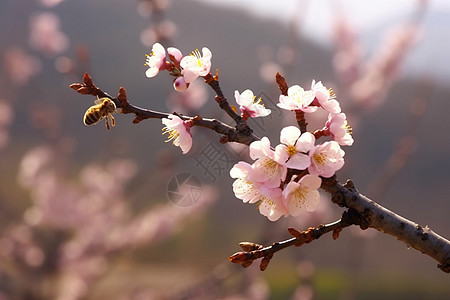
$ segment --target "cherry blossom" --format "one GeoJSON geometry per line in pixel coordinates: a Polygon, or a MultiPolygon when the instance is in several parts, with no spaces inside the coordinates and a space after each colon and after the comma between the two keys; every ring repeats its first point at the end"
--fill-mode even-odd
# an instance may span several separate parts
{"type": "Polygon", "coordinates": [[[305,175],[297,182],[294,180],[290,181],[285,187],[283,191],[283,197],[289,214],[293,216],[297,216],[304,210],[310,211],[314,211],[317,207],[320,199],[320,195],[318,189],[321,184],[321,180],[318,176],[310,175],[305,175]]]}
{"type": "Polygon", "coordinates": [[[251,174],[253,170],[251,165],[245,162],[241,161],[236,164],[233,167],[230,171],[230,176],[236,179],[233,184],[233,190],[237,198],[243,200],[244,203],[255,203],[259,201],[262,196],[260,192],[259,187],[263,184],[251,180],[251,174]]]}
{"type": "Polygon", "coordinates": [[[230,176],[236,179],[233,184],[233,190],[237,198],[243,200],[244,203],[258,203],[258,207],[261,214],[267,217],[269,220],[274,221],[283,215],[287,215],[287,210],[282,200],[282,190],[278,187],[267,187],[263,182],[253,181],[252,175],[255,171],[250,164],[242,161],[236,163],[230,171],[230,176]]]}
{"type": "Polygon", "coordinates": [[[347,121],[345,113],[330,113],[327,121],[325,125],[325,129],[328,129],[334,141],[338,142],[340,145],[351,146],[354,141],[351,135],[352,131],[351,127],[347,123],[347,121]]]}
{"type": "Polygon", "coordinates": [[[288,88],[288,96],[280,95],[279,102],[277,105],[281,108],[288,110],[301,110],[304,112],[309,113],[313,112],[317,110],[317,106],[310,106],[314,99],[315,99],[315,95],[313,91],[306,91],[298,85],[295,85],[288,88]]]}
{"type": "MultiPolygon", "coordinates": [[[[338,101],[334,99],[335,97],[334,92],[333,94],[332,90],[326,88],[320,81],[316,83],[314,79],[312,82],[311,89],[314,93],[315,97],[315,99],[318,103],[315,104],[319,106],[320,106],[327,111],[331,113],[340,113],[341,109],[338,101]]],[[[314,104],[315,100],[313,103],[314,104]]]]}
{"type": "Polygon", "coordinates": [[[329,141],[317,146],[310,151],[309,154],[311,160],[311,164],[308,168],[309,173],[313,175],[324,176],[322,177],[328,178],[334,175],[335,172],[343,167],[344,163],[343,157],[345,153],[340,147],[336,141],[329,141]]]}
{"type": "Polygon", "coordinates": [[[152,50],[151,54],[145,56],[147,57],[145,65],[146,65],[150,68],[146,71],[146,76],[149,78],[156,76],[159,72],[165,68],[166,51],[165,50],[163,46],[159,43],[155,43],[152,48],[152,50]]]}
{"type": "Polygon", "coordinates": [[[265,108],[261,102],[261,98],[255,100],[256,98],[251,90],[247,89],[241,95],[237,89],[235,92],[235,97],[237,104],[239,104],[243,119],[246,120],[250,117],[254,118],[259,117],[264,117],[270,114],[272,110],[265,108]]]}
{"type": "Polygon", "coordinates": [[[295,169],[302,170],[306,169],[310,164],[310,158],[306,153],[314,147],[315,139],[314,135],[308,132],[301,134],[301,131],[295,126],[289,126],[282,129],[280,135],[280,143],[275,149],[275,160],[280,163],[285,165],[286,167],[295,169]]]}
{"type": "Polygon", "coordinates": [[[263,137],[260,141],[255,141],[250,144],[250,157],[256,161],[252,164],[252,168],[254,171],[252,174],[252,178],[257,181],[262,182],[268,187],[278,187],[283,179],[286,177],[287,171],[287,167],[284,165],[277,162],[274,157],[275,153],[270,146],[270,141],[267,137],[263,137]]]}
{"type": "Polygon", "coordinates": [[[183,57],[182,53],[179,49],[172,47],[168,47],[167,50],[170,60],[175,63],[179,64],[181,61],[183,57]]]}
{"type": "Polygon", "coordinates": [[[261,193],[261,200],[258,206],[260,213],[265,216],[271,221],[276,221],[282,216],[288,216],[288,210],[283,202],[282,191],[280,188],[269,188],[263,185],[260,189],[261,193]]]}
{"type": "Polygon", "coordinates": [[[65,51],[69,46],[69,39],[65,33],[61,31],[60,18],[56,14],[49,12],[41,12],[33,15],[30,19],[30,31],[29,42],[31,47],[48,55],[51,56],[57,55],[65,51]]]}
{"type": "Polygon", "coordinates": [[[179,117],[171,114],[166,118],[162,118],[162,122],[166,127],[162,128],[163,134],[169,134],[168,138],[166,142],[172,141],[173,145],[179,146],[184,154],[185,154],[191,149],[192,145],[192,136],[190,131],[191,123],[190,121],[184,121],[179,117]]]}
{"type": "Polygon", "coordinates": [[[180,64],[183,69],[182,73],[185,78],[186,82],[189,83],[193,82],[197,77],[206,75],[210,72],[212,55],[211,51],[207,48],[203,46],[202,51],[203,57],[198,50],[198,49],[194,51],[189,55],[182,58],[180,64]]]}

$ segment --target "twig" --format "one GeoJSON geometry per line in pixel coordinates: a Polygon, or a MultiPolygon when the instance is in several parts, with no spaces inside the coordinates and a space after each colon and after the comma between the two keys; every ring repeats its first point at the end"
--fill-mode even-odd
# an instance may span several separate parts
{"type": "Polygon", "coordinates": [[[213,89],[216,94],[215,99],[221,109],[225,111],[234,121],[236,125],[237,130],[244,135],[248,136],[252,135],[253,131],[247,124],[243,118],[233,110],[228,101],[224,95],[220,87],[218,79],[218,69],[215,76],[210,73],[203,77],[208,85],[213,89]]]}
{"type": "Polygon", "coordinates": [[[240,245],[244,252],[238,252],[229,257],[229,260],[234,263],[240,263],[244,267],[248,267],[257,259],[262,258],[260,268],[263,272],[267,267],[271,259],[275,253],[291,246],[295,246],[298,247],[318,239],[323,235],[327,233],[332,232],[333,239],[337,239],[343,228],[353,225],[359,225],[366,228],[364,219],[359,214],[353,210],[349,210],[344,212],[341,219],[332,223],[315,227],[311,227],[307,230],[303,231],[299,231],[293,228],[287,229],[293,238],[283,241],[274,243],[270,246],[264,247],[258,244],[250,242],[242,242],[240,245]]]}
{"type": "MultiPolygon", "coordinates": [[[[127,98],[125,89],[122,86],[119,90],[118,97],[115,98],[103,91],[94,84],[89,74],[85,73],[83,80],[84,83],[75,83],[70,85],[70,87],[79,93],[85,95],[91,95],[99,97],[109,97],[116,105],[116,107],[121,109],[119,113],[126,114],[135,114],[134,124],[138,123],[143,120],[148,119],[160,119],[167,118],[169,114],[141,108],[130,104],[127,98]]],[[[195,122],[195,126],[207,128],[225,136],[226,137],[219,140],[222,142],[236,142],[248,145],[255,141],[260,139],[252,133],[247,125],[235,128],[215,119],[200,119],[195,122]]],[[[183,116],[178,114],[176,115],[185,120],[189,120],[196,117],[183,116]]]]}
{"type": "MultiPolygon", "coordinates": [[[[322,235],[332,231],[334,239],[338,237],[340,230],[352,224],[358,224],[362,229],[371,228],[392,235],[414,249],[418,250],[439,262],[438,266],[442,271],[450,273],[450,242],[432,231],[428,226],[424,227],[400,216],[376,203],[358,192],[350,180],[342,186],[334,176],[330,178],[323,178],[321,188],[331,194],[333,202],[342,207],[348,208],[347,216],[336,222],[310,229],[301,233],[294,229],[289,229],[294,238],[265,247],[252,243],[242,243],[241,246],[245,252],[239,252],[230,257],[231,262],[241,263],[245,266],[249,266],[254,260],[263,257],[260,267],[263,271],[267,266],[274,253],[293,245],[299,246],[317,239],[322,235]],[[346,219],[349,215],[353,216],[351,220],[346,219]]],[[[87,94],[102,97],[107,97],[113,100],[117,107],[121,109],[122,114],[132,113],[136,116],[133,122],[137,123],[147,118],[166,118],[168,114],[140,108],[130,104],[127,99],[125,89],[121,87],[117,98],[112,97],[94,85],[90,76],[86,73],[83,78],[84,84],[76,83],[69,86],[81,94],[87,94]]],[[[196,119],[195,126],[205,127],[224,135],[220,142],[236,142],[248,145],[254,141],[259,140],[252,132],[244,131],[246,127],[239,127],[239,123],[235,128],[214,119],[202,119],[198,116],[193,117],[179,116],[185,120],[196,119]]],[[[286,92],[286,83],[283,77],[277,73],[277,82],[282,92],[286,92]]],[[[217,97],[223,97],[222,101],[226,101],[219,88],[217,97]]]]}
{"type": "Polygon", "coordinates": [[[439,262],[438,268],[447,273],[450,273],[450,241],[446,239],[434,232],[427,226],[424,227],[405,218],[391,211],[380,205],[358,192],[354,186],[353,182],[349,180],[343,185],[338,182],[334,176],[331,178],[323,180],[321,188],[332,195],[332,201],[341,206],[353,209],[361,215],[366,221],[368,227],[393,236],[413,248],[431,257],[439,262]]]}
{"type": "MultiPolygon", "coordinates": [[[[275,77],[275,79],[281,94],[285,96],[287,96],[289,87],[284,77],[279,73],[277,73],[275,77]]],[[[297,123],[301,132],[306,132],[308,123],[306,121],[304,112],[300,110],[295,110],[295,114],[297,123]]]]}
{"type": "Polygon", "coordinates": [[[305,231],[300,232],[292,228],[289,229],[290,234],[295,237],[281,242],[275,243],[267,247],[258,244],[247,242],[241,243],[240,245],[244,252],[238,252],[229,257],[229,260],[234,263],[239,263],[246,267],[250,266],[255,259],[262,258],[260,269],[265,270],[268,264],[275,253],[290,246],[300,246],[318,239],[322,235],[329,232],[333,232],[333,238],[336,239],[342,229],[351,225],[359,225],[361,229],[372,228],[395,237],[409,246],[431,257],[439,262],[438,268],[447,273],[450,273],[450,242],[434,232],[427,226],[424,227],[400,216],[376,203],[358,192],[355,188],[352,181],[349,180],[345,185],[341,185],[334,176],[331,178],[323,178],[323,182],[321,188],[328,192],[332,195],[332,201],[340,206],[349,208],[343,215],[341,220],[326,225],[322,225],[316,228],[312,227],[305,231]]]}

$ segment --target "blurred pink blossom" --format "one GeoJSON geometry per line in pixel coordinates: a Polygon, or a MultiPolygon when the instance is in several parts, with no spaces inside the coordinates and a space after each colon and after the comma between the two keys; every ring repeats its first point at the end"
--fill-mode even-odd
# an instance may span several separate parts
{"type": "Polygon", "coordinates": [[[142,44],[147,47],[151,47],[155,42],[163,40],[169,40],[173,39],[176,35],[178,31],[176,24],[169,20],[165,20],[157,24],[153,24],[142,31],[140,35],[140,39],[142,44]]]}
{"type": "Polygon", "coordinates": [[[140,1],[139,2],[138,9],[138,13],[143,17],[148,17],[152,15],[153,13],[160,12],[166,10],[170,7],[171,3],[171,0],[142,0],[140,1]]]}
{"type": "Polygon", "coordinates": [[[364,67],[364,74],[357,80],[354,83],[350,90],[350,94],[355,102],[362,104],[367,107],[376,107],[382,103],[385,99],[387,90],[397,78],[398,72],[408,53],[420,37],[422,30],[417,24],[410,23],[399,26],[387,32],[382,45],[373,58],[368,61],[364,67]]]}
{"type": "MultiPolygon", "coordinates": [[[[134,215],[126,195],[126,187],[130,179],[134,177],[137,171],[136,163],[128,159],[111,159],[106,165],[88,164],[80,170],[78,180],[68,179],[61,168],[61,150],[51,146],[43,145],[30,150],[24,157],[19,168],[18,181],[20,185],[29,191],[32,204],[24,213],[24,222],[13,226],[0,237],[0,255],[15,261],[18,266],[25,264],[33,268],[43,268],[44,262],[53,261],[57,266],[58,273],[55,280],[53,295],[55,299],[79,299],[88,295],[95,283],[104,273],[110,261],[105,257],[144,245],[154,244],[174,234],[184,228],[183,222],[191,218],[197,218],[218,196],[217,190],[208,186],[202,186],[201,198],[193,206],[181,208],[170,203],[160,205],[134,215]],[[50,250],[41,248],[33,242],[43,237],[35,236],[36,231],[43,228],[52,233],[50,236],[66,233],[50,250]]],[[[48,276],[54,277],[55,273],[49,274],[39,269],[39,280],[48,280],[48,276]]]]}
{"type": "Polygon", "coordinates": [[[0,149],[4,148],[8,143],[10,139],[9,140],[9,135],[8,128],[13,119],[14,115],[13,111],[11,107],[7,102],[0,99],[0,149]]]}
{"type": "Polygon", "coordinates": [[[32,48],[42,52],[47,55],[52,56],[59,54],[67,49],[69,45],[69,40],[67,36],[61,31],[60,26],[60,19],[56,14],[48,12],[44,12],[42,13],[37,13],[30,18],[30,31],[29,42],[32,48]]]}
{"type": "Polygon", "coordinates": [[[380,47],[370,59],[366,61],[363,60],[363,51],[354,29],[345,18],[341,16],[335,21],[334,32],[336,51],[333,61],[335,71],[342,84],[344,91],[340,92],[356,104],[367,109],[378,107],[385,99],[389,88],[396,79],[399,70],[408,53],[420,37],[422,29],[420,21],[408,22],[388,31],[384,39],[380,44],[380,47]]]}
{"type": "Polygon", "coordinates": [[[38,2],[39,2],[44,6],[48,7],[52,7],[56,6],[62,2],[66,0],[38,0],[38,2]]]}
{"type": "Polygon", "coordinates": [[[20,47],[12,46],[14,47],[7,48],[3,57],[5,70],[8,77],[14,84],[18,86],[22,86],[26,84],[31,78],[39,73],[42,67],[40,60],[36,57],[28,54],[20,47]]]}
{"type": "Polygon", "coordinates": [[[203,82],[199,81],[195,81],[190,84],[188,89],[182,93],[172,93],[168,99],[167,104],[171,111],[175,111],[190,115],[197,111],[207,102],[208,98],[208,90],[206,86],[203,82]]]}
{"type": "Polygon", "coordinates": [[[344,16],[340,15],[335,20],[333,25],[334,35],[334,41],[336,48],[335,55],[333,59],[333,64],[337,75],[343,85],[347,86],[357,79],[361,71],[361,65],[363,58],[363,50],[356,33],[354,26],[351,26],[350,22],[344,16]]]}

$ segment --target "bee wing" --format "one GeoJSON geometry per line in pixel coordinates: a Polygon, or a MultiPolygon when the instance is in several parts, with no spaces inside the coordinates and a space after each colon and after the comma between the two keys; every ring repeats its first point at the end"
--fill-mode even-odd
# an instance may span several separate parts
{"type": "Polygon", "coordinates": [[[108,99],[110,99],[105,97],[103,98],[98,98],[93,102],[97,105],[102,104],[104,102],[105,98],[108,99]]]}

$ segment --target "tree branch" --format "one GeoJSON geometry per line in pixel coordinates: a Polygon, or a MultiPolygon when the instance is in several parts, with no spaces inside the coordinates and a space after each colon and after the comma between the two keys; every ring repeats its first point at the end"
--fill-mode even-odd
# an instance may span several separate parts
{"type": "MultiPolygon", "coordinates": [[[[91,95],[99,97],[109,97],[116,105],[116,107],[121,109],[119,113],[126,114],[135,114],[135,118],[132,122],[136,124],[145,119],[160,119],[167,118],[169,114],[146,109],[135,106],[129,103],[125,90],[122,86],[119,90],[118,97],[115,98],[103,91],[94,84],[89,74],[85,73],[83,80],[84,83],[74,83],[69,86],[80,94],[91,95]]],[[[236,142],[248,145],[255,141],[260,139],[252,133],[248,126],[242,126],[241,122],[235,127],[233,127],[215,119],[206,119],[198,118],[195,123],[195,126],[207,128],[225,136],[219,140],[223,143],[230,142],[236,142]]],[[[192,117],[175,114],[185,120],[193,119],[192,117]]],[[[241,121],[242,119],[238,116],[241,121]]]]}
{"type": "Polygon", "coordinates": [[[265,270],[274,254],[279,251],[292,246],[298,247],[318,239],[323,235],[327,233],[332,232],[333,239],[337,239],[343,228],[353,225],[360,225],[361,221],[364,225],[366,223],[356,211],[350,209],[344,212],[341,219],[332,223],[315,227],[311,227],[304,231],[299,231],[293,228],[288,228],[289,233],[294,237],[284,241],[274,243],[270,246],[265,247],[259,244],[248,242],[241,242],[240,245],[244,252],[238,252],[229,257],[229,260],[234,263],[240,263],[244,267],[248,267],[257,259],[262,258],[260,265],[261,272],[265,270]]]}
{"type": "Polygon", "coordinates": [[[434,232],[427,226],[424,227],[405,218],[395,213],[380,205],[358,192],[354,186],[352,181],[348,180],[345,185],[341,185],[334,176],[331,178],[323,180],[321,188],[328,192],[332,195],[332,201],[341,206],[353,209],[361,215],[366,221],[368,227],[393,236],[413,248],[429,256],[439,262],[438,268],[447,273],[450,273],[450,241],[446,239],[434,232]]]}
{"type": "MultiPolygon", "coordinates": [[[[439,262],[438,266],[442,271],[450,273],[450,242],[434,232],[427,226],[422,226],[398,215],[371,200],[358,192],[354,186],[352,181],[348,180],[346,184],[341,185],[334,176],[330,178],[322,178],[322,184],[321,188],[331,194],[332,201],[342,207],[348,208],[348,210],[339,221],[300,232],[292,228],[288,231],[295,237],[288,240],[276,243],[268,247],[248,242],[241,243],[241,247],[246,252],[238,252],[229,258],[232,262],[240,263],[244,266],[249,266],[254,260],[263,257],[260,267],[263,271],[267,266],[274,253],[293,245],[299,246],[317,239],[325,233],[333,232],[333,238],[337,238],[342,229],[351,225],[359,225],[362,229],[373,228],[381,232],[389,234],[402,241],[409,246],[431,257],[439,262]]],[[[82,83],[74,83],[70,87],[79,93],[111,98],[124,115],[132,112],[136,116],[132,123],[138,123],[144,119],[155,118],[159,119],[167,118],[169,114],[158,112],[137,107],[128,102],[125,89],[121,87],[117,98],[112,97],[94,85],[90,76],[86,72],[82,83]]],[[[236,122],[236,128],[215,119],[203,119],[199,116],[191,117],[177,115],[185,120],[195,119],[195,125],[213,130],[224,136],[219,140],[223,143],[230,142],[236,142],[248,145],[259,139],[235,112],[233,118],[236,122]]],[[[216,99],[221,107],[225,106],[231,115],[232,110],[222,93],[216,79],[208,77],[209,83],[217,94],[216,99]]],[[[287,93],[287,85],[283,77],[277,73],[277,82],[282,93],[287,93]]]]}
{"type": "Polygon", "coordinates": [[[334,176],[330,178],[323,178],[323,182],[321,188],[332,195],[332,201],[342,207],[347,207],[348,211],[344,212],[341,220],[325,225],[321,225],[317,228],[311,227],[307,230],[301,232],[289,227],[289,233],[295,237],[281,242],[277,242],[267,247],[255,243],[247,242],[239,243],[244,252],[238,252],[229,257],[229,260],[234,263],[239,263],[246,267],[250,266],[255,259],[263,258],[260,265],[260,270],[265,270],[273,255],[277,252],[293,245],[300,246],[316,240],[326,233],[333,232],[333,239],[337,239],[341,230],[351,225],[359,225],[361,229],[372,228],[395,237],[409,246],[431,257],[439,262],[438,268],[447,273],[450,273],[450,242],[433,231],[427,226],[423,227],[420,225],[398,215],[371,200],[358,192],[354,186],[352,181],[348,180],[346,184],[341,185],[334,176]]]}

